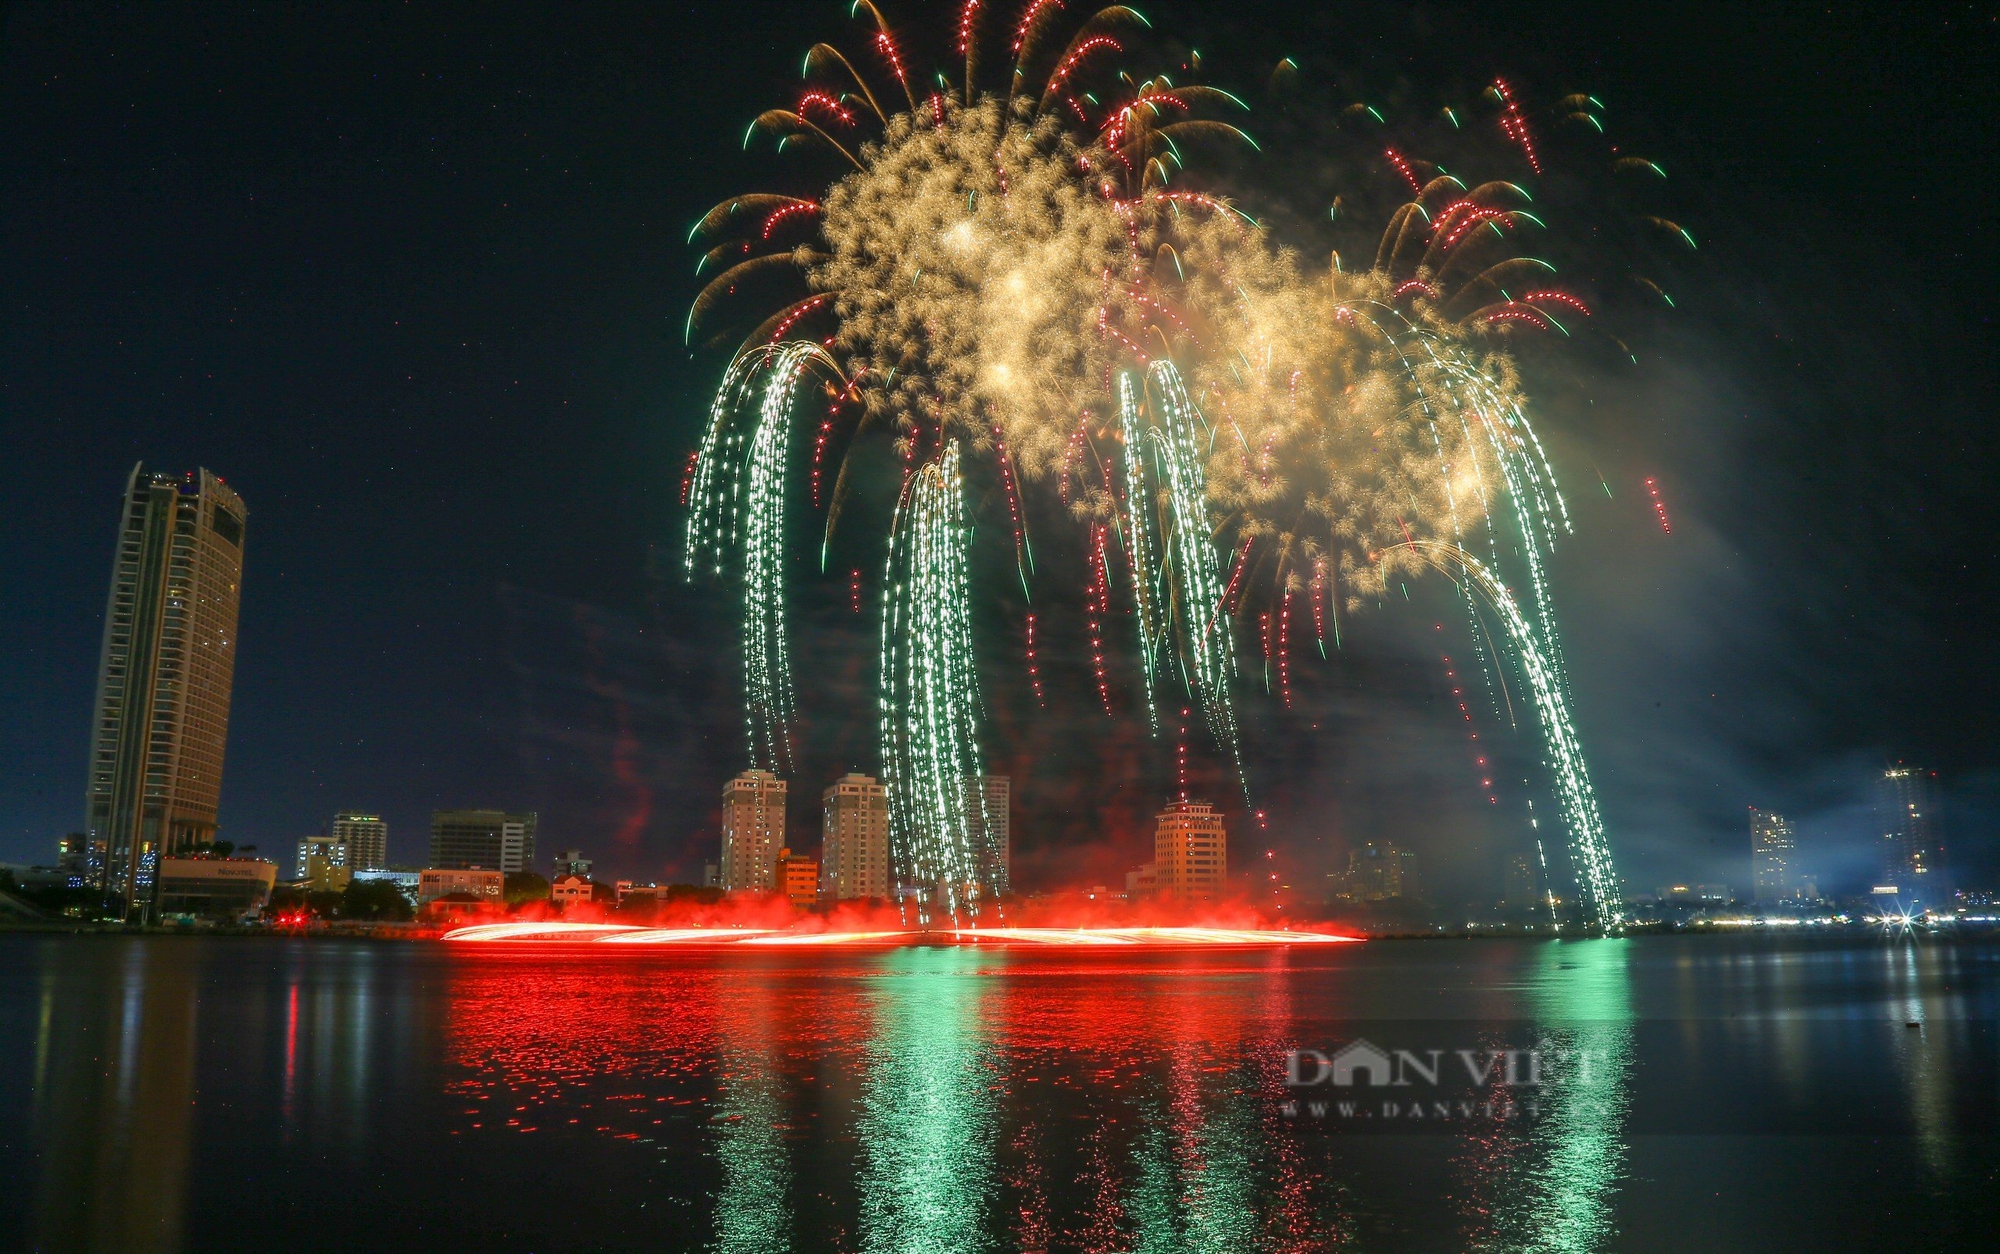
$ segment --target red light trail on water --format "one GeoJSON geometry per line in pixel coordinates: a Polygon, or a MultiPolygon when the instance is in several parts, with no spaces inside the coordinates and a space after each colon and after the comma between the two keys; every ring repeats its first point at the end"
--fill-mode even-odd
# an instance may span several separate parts
{"type": "Polygon", "coordinates": [[[967,927],[921,930],[800,932],[750,928],[651,928],[638,926],[542,921],[479,924],[458,928],[442,938],[451,943],[553,942],[659,946],[664,945],[695,946],[734,945],[762,947],[881,946],[964,944],[1096,947],[1119,946],[1201,947],[1206,946],[1265,947],[1356,942],[1362,938],[1323,932],[1198,926],[1064,927],[967,927]]]}

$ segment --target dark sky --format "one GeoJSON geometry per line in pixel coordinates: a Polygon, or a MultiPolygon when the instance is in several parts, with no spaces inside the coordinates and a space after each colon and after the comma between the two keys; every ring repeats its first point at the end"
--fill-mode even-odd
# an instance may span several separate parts
{"type": "MultiPolygon", "coordinates": [[[[547,851],[572,843],[641,878],[695,875],[715,836],[717,788],[743,755],[726,601],[674,579],[680,474],[722,362],[680,346],[692,281],[687,226],[727,194],[784,181],[772,156],[740,152],[743,125],[789,93],[805,46],[850,35],[841,5],[9,5],[0,47],[0,447],[16,489],[1,542],[0,860],[42,860],[80,817],[87,728],[119,488],[134,460],[177,473],[199,463],[227,477],[251,508],[240,654],[222,816],[225,837],[282,848],[344,806],[384,810],[396,859],[418,861],[433,806],[539,808],[547,851]]],[[[1840,883],[1862,876],[1867,772],[1900,757],[1941,772],[1955,857],[1990,877],[2000,786],[1995,770],[1995,244],[1994,6],[1259,6],[1172,4],[1146,10],[1213,57],[1218,81],[1287,55],[1366,94],[1478,84],[1502,72],[1549,96],[1589,90],[1634,146],[1673,170],[1678,213],[1704,244],[1676,316],[1638,328],[1638,367],[1548,374],[1544,424],[1581,531],[1555,565],[1577,703],[1615,847],[1633,882],[1746,876],[1744,806],[1776,807],[1799,822],[1808,860],[1840,883]],[[1674,532],[1660,533],[1643,495],[1647,475],[1664,485],[1674,532]]],[[[1532,738],[1475,709],[1507,776],[1489,805],[1440,658],[1467,659],[1462,623],[1420,599],[1362,621],[1289,715],[1248,693],[1252,780],[1276,845],[1311,873],[1349,842],[1380,834],[1415,843],[1450,890],[1491,896],[1498,855],[1519,846],[1539,783],[1532,738]]],[[[987,644],[993,757],[1019,776],[1023,880],[1104,879],[1139,857],[1144,820],[1165,794],[1167,754],[1070,692],[1032,710],[997,606],[987,644]]],[[[848,616],[840,579],[801,592],[807,795],[848,765],[872,769],[873,618],[848,616]]],[[[1082,689],[1081,639],[1048,588],[1054,682],[1082,689]]],[[[1279,153],[1237,192],[1283,204],[1313,153],[1279,153]]],[[[814,807],[794,799],[799,843],[814,844],[814,807]]]]}

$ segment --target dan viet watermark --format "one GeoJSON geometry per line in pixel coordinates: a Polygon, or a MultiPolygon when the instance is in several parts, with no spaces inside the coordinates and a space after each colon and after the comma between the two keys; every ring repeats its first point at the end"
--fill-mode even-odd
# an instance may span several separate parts
{"type": "Polygon", "coordinates": [[[1285,1055],[1286,1096],[1278,1110],[1284,1119],[1389,1125],[1381,1130],[1414,1130],[1437,1124],[1531,1123],[1545,1116],[1549,1092],[1557,1086],[1592,1087],[1610,1075],[1611,1050],[1543,1041],[1525,1046],[1389,1048],[1359,1037],[1333,1050],[1295,1048],[1285,1055]]]}
{"type": "Polygon", "coordinates": [[[1276,1124],[1305,1131],[1467,1135],[1526,1131],[1540,1125],[1621,1135],[1715,1134],[1989,1136],[2000,1130],[2000,1033],[1988,1018],[1788,1020],[1778,1028],[1756,1019],[1717,1017],[1531,1020],[1326,1020],[1302,1026],[1310,1035],[1274,1047],[1261,1064],[1276,1124]]]}

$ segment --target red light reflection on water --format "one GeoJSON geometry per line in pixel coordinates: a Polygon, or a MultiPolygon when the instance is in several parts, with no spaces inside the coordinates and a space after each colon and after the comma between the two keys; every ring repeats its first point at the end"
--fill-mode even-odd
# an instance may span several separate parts
{"type": "Polygon", "coordinates": [[[582,1136],[659,1159],[661,1185],[712,1211],[719,1244],[776,1232],[855,1235],[857,1224],[897,1248],[947,1248],[976,1227],[1017,1248],[1131,1249],[1141,1233],[1184,1232],[1192,1248],[1218,1248],[1240,1235],[1272,1248],[1315,1249],[1344,1223],[1322,1175],[1299,1163],[1300,1141],[1271,1126],[1294,1021],[1289,967],[1343,947],[1323,941],[1238,941],[1236,929],[1202,941],[1155,929],[1014,929],[952,944],[914,944],[904,932],[784,936],[742,928],[723,945],[706,937],[598,947],[642,929],[551,931],[545,922],[502,935],[586,940],[589,944],[455,944],[446,1002],[449,1084],[468,1135],[582,1136]]]}
{"type": "Polygon", "coordinates": [[[1104,946],[1261,947],[1352,942],[1360,938],[1332,933],[1242,928],[1155,926],[1075,928],[1035,927],[974,927],[933,930],[808,931],[748,928],[659,928],[628,925],[539,920],[469,925],[445,934],[444,940],[462,943],[541,941],[706,945],[739,944],[778,946],[973,944],[1096,947],[1104,946]]]}

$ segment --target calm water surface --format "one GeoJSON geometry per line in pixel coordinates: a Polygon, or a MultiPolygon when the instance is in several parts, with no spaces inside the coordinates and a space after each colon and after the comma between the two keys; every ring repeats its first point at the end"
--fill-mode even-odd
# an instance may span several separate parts
{"type": "Polygon", "coordinates": [[[1118,954],[934,949],[613,954],[600,947],[456,947],[416,943],[0,935],[0,1237],[38,1250],[976,1251],[2000,1249],[2000,1180],[1994,1022],[2000,1010],[2000,947],[1979,944],[1785,943],[1748,938],[1380,942],[1307,952],[1118,954]],[[1590,1063],[1547,1084],[1532,1120],[1326,1125],[1287,1107],[1287,1051],[1335,1051],[1359,1037],[1414,1052],[1529,1047],[1590,1063]]]}

